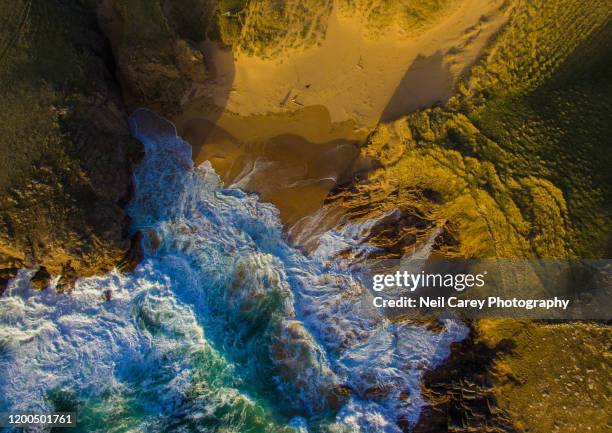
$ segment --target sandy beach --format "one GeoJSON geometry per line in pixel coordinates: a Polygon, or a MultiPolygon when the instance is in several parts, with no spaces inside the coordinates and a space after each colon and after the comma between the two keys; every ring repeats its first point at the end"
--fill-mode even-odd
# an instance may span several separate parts
{"type": "Polygon", "coordinates": [[[349,176],[356,166],[357,148],[379,122],[392,121],[412,111],[443,102],[451,95],[457,81],[482,52],[489,38],[500,28],[506,17],[499,9],[502,2],[498,0],[466,0],[455,10],[420,35],[409,37],[393,26],[375,38],[365,33],[359,17],[342,14],[335,8],[329,19],[326,37],[320,45],[304,50],[287,50],[284,55],[269,60],[221,48],[217,43],[207,42],[201,46],[211,76],[204,87],[195,90],[174,119],[180,135],[193,145],[195,162],[210,160],[226,184],[236,184],[248,191],[256,192],[279,208],[284,223],[290,225],[319,208],[330,190],[349,176]],[[328,157],[330,151],[336,153],[332,159],[328,157]]]}
{"type": "Polygon", "coordinates": [[[332,122],[354,120],[359,126],[372,127],[380,121],[392,120],[412,111],[443,101],[450,96],[457,78],[476,60],[489,39],[501,26],[506,17],[499,9],[502,2],[498,0],[466,0],[453,12],[425,32],[415,37],[406,37],[394,26],[374,39],[365,35],[359,17],[342,16],[335,8],[330,17],[324,41],[318,46],[302,51],[288,51],[280,58],[264,59],[220,49],[217,44],[207,43],[203,46],[205,57],[213,72],[213,84],[199,94],[212,98],[216,105],[241,116],[292,111],[308,106],[321,105],[328,109],[332,122]]]}

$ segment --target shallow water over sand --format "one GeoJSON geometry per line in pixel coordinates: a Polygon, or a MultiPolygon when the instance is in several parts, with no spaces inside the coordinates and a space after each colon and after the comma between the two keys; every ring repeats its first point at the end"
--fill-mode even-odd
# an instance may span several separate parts
{"type": "Polygon", "coordinates": [[[366,34],[359,16],[345,13],[336,5],[328,21],[324,38],[319,45],[303,49],[286,49],[271,58],[263,58],[224,48],[213,42],[204,42],[201,47],[209,75],[204,85],[194,89],[178,115],[172,119],[182,137],[194,146],[194,159],[197,164],[208,159],[225,184],[233,184],[247,191],[259,193],[262,199],[276,205],[286,228],[292,228],[299,221],[314,215],[331,189],[350,178],[351,174],[371,167],[368,161],[358,159],[358,148],[377,124],[397,119],[410,112],[447,100],[460,76],[478,57],[487,42],[507,17],[500,9],[501,0],[465,0],[430,29],[409,37],[391,25],[375,37],[366,34]]]}

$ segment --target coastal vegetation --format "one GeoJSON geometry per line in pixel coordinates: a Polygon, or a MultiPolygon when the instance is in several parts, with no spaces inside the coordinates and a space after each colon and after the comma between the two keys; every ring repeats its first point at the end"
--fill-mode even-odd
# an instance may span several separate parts
{"type": "Polygon", "coordinates": [[[396,26],[404,36],[412,36],[417,35],[433,25],[442,18],[452,13],[465,1],[462,0],[358,0],[342,0],[338,2],[339,13],[351,16],[355,15],[359,17],[366,33],[371,37],[376,37],[385,32],[390,26],[396,26]]]}
{"type": "MultiPolygon", "coordinates": [[[[607,1],[584,2],[568,0],[509,3],[511,18],[447,103],[408,115],[393,122],[379,125],[361,152],[363,157],[376,161],[380,167],[338,190],[327,205],[343,207],[353,222],[396,209],[395,220],[374,231],[370,242],[383,248],[387,257],[410,253],[436,235],[435,254],[446,257],[545,258],[601,258],[610,256],[612,160],[611,136],[612,29],[607,1]]],[[[604,343],[609,337],[609,326],[587,323],[541,323],[513,320],[474,321],[470,357],[477,357],[484,352],[492,367],[478,373],[472,364],[464,364],[462,379],[453,380],[452,368],[435,383],[424,386],[434,405],[444,400],[448,410],[442,410],[442,425],[453,422],[453,414],[462,414],[454,431],[468,431],[475,427],[489,431],[575,432],[604,430],[609,387],[604,385],[609,374],[609,352],[604,343]]],[[[431,421],[419,427],[426,432],[431,421]]]]}
{"type": "MultiPolygon", "coordinates": [[[[377,160],[381,167],[348,188],[340,190],[329,202],[345,207],[356,220],[397,207],[405,214],[418,216],[419,225],[408,217],[400,239],[391,239],[391,243],[407,240],[397,251],[407,252],[437,228],[445,228],[437,249],[449,257],[561,258],[566,257],[602,257],[608,250],[611,225],[610,193],[612,154],[608,138],[611,132],[610,82],[611,62],[609,44],[612,28],[607,18],[607,2],[595,2],[587,9],[579,2],[569,0],[564,2],[518,3],[506,27],[497,37],[482,60],[459,86],[456,94],[445,105],[416,112],[389,124],[381,124],[371,135],[361,155],[377,160]]],[[[382,246],[386,239],[375,239],[382,246]]]]}
{"type": "MultiPolygon", "coordinates": [[[[212,83],[216,66],[205,54],[205,44],[219,44],[226,53],[279,62],[324,43],[330,19],[348,19],[359,24],[369,42],[391,28],[404,38],[419,36],[465,6],[468,0],[286,0],[151,0],[16,0],[0,2],[0,129],[0,289],[23,268],[33,268],[32,287],[43,289],[57,276],[59,290],[70,291],[77,278],[105,273],[116,267],[126,270],[138,261],[138,235],[130,241],[125,207],[131,198],[131,167],[141,155],[140,144],[130,136],[127,125],[128,111],[143,105],[170,117],[182,110],[186,101],[212,83]]],[[[376,255],[397,258],[432,242],[434,256],[457,258],[600,258],[611,256],[612,112],[612,31],[609,0],[508,1],[503,3],[500,13],[481,17],[479,23],[465,33],[465,45],[478,36],[487,21],[508,15],[508,21],[464,72],[451,97],[417,110],[382,118],[363,144],[353,177],[343,171],[342,183],[327,200],[326,206],[343,210],[347,224],[379,219],[366,242],[379,248],[376,255]]],[[[455,381],[451,374],[423,387],[430,401],[462,402],[441,415],[451,417],[453,410],[472,420],[452,428],[469,432],[480,419],[465,395],[485,395],[489,431],[567,432],[596,430],[608,424],[610,363],[609,326],[590,323],[538,323],[523,321],[480,321],[471,324],[472,334],[461,359],[472,368],[455,381]],[[473,366],[484,356],[486,366],[473,366]]],[[[269,97],[275,107],[299,107],[312,82],[300,82],[279,102],[269,97]]],[[[427,65],[440,63],[441,82],[445,84],[453,49],[424,58],[427,65]]],[[[360,59],[350,66],[359,74],[371,73],[360,59]]],[[[337,126],[321,104],[326,120],[325,127],[331,131],[337,126]]],[[[280,125],[281,114],[259,116],[280,125]]],[[[302,350],[282,339],[276,347],[302,350]]],[[[142,321],[146,332],[154,333],[146,315],[142,321]]],[[[428,431],[424,425],[432,420],[425,416],[417,431],[428,431]]],[[[233,122],[243,122],[239,114],[230,112],[233,122]]],[[[101,299],[111,300],[110,291],[99,294],[101,299]]],[[[295,140],[300,146],[313,144],[306,140],[295,140]]],[[[303,122],[303,128],[321,124],[303,122]]]]}

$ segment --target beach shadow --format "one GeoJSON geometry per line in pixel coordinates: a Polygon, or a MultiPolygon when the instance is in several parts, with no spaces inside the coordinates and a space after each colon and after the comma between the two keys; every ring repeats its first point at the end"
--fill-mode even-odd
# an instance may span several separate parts
{"type": "Polygon", "coordinates": [[[390,122],[417,110],[433,106],[444,101],[452,94],[453,86],[453,77],[448,64],[444,64],[444,55],[439,51],[428,57],[421,55],[417,56],[402,78],[380,117],[378,122],[390,122]]]}
{"type": "Polygon", "coordinates": [[[216,132],[214,126],[225,110],[232,90],[236,72],[235,71],[234,54],[230,48],[220,49],[218,42],[205,42],[199,47],[204,59],[204,65],[208,74],[202,88],[213,88],[215,92],[211,95],[202,96],[200,89],[194,88],[187,99],[183,102],[181,112],[173,119],[181,136],[192,145],[197,147],[200,143],[206,143],[211,136],[216,132]],[[187,112],[193,111],[193,107],[199,105],[206,114],[206,119],[195,117],[187,112]],[[197,125],[199,119],[201,124],[197,125]]]}
{"type": "Polygon", "coordinates": [[[333,123],[327,109],[322,106],[303,107],[293,111],[243,116],[215,107],[212,113],[209,105],[192,105],[188,113],[177,124],[180,136],[192,145],[194,162],[198,165],[206,160],[210,162],[224,184],[259,194],[262,200],[273,203],[279,210],[282,222],[290,225],[304,216],[318,210],[333,187],[350,179],[353,166],[359,155],[359,144],[365,137],[362,132],[356,132],[353,122],[333,123]]]}

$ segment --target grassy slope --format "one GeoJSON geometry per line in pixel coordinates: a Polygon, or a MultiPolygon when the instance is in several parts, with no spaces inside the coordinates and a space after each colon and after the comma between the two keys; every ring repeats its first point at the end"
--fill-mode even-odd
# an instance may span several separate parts
{"type": "Polygon", "coordinates": [[[609,325],[588,323],[543,324],[503,320],[480,321],[478,328],[479,339],[492,348],[501,342],[509,342],[514,348],[507,354],[498,357],[494,362],[492,371],[493,385],[492,390],[498,405],[509,416],[517,430],[532,433],[582,433],[586,432],[601,433],[609,431],[610,395],[612,388],[609,378],[612,373],[612,355],[609,348],[611,331],[609,325]]]}
{"type": "MultiPolygon", "coordinates": [[[[506,32],[502,34],[484,64],[474,70],[468,85],[467,100],[462,107],[483,135],[492,138],[509,157],[501,170],[514,176],[535,176],[548,180],[562,191],[567,207],[566,223],[567,227],[566,239],[568,253],[583,257],[601,257],[604,253],[612,224],[610,203],[612,178],[609,168],[612,164],[612,148],[609,141],[612,130],[609,120],[612,112],[612,27],[609,18],[609,1],[579,2],[568,0],[560,2],[544,2],[540,5],[522,5],[506,32]]],[[[531,221],[536,225],[546,225],[547,221],[531,221]]]]}
{"type": "Polygon", "coordinates": [[[362,20],[366,34],[374,37],[395,25],[404,35],[413,36],[425,30],[436,22],[442,17],[451,13],[463,2],[460,0],[343,0],[337,2],[341,14],[358,15],[362,20]]]}
{"type": "MultiPolygon", "coordinates": [[[[610,25],[606,23],[606,1],[592,2],[587,5],[575,0],[559,2],[520,2],[506,27],[492,44],[488,53],[445,106],[412,114],[391,124],[381,125],[373,134],[363,154],[378,160],[383,166],[347,193],[341,192],[331,200],[342,204],[357,218],[394,207],[418,217],[421,224],[402,228],[410,239],[421,239],[437,227],[444,226],[445,235],[437,247],[446,255],[465,257],[601,257],[606,250],[611,226],[610,209],[610,176],[608,168],[612,165],[612,150],[609,145],[611,108],[610,103],[610,25]]],[[[403,250],[413,248],[408,242],[403,250]]]]}
{"type": "Polygon", "coordinates": [[[300,49],[307,48],[323,41],[327,27],[327,23],[333,7],[337,7],[342,15],[356,16],[363,20],[365,34],[373,37],[395,25],[406,34],[415,35],[425,30],[454,9],[462,0],[340,0],[336,2],[329,0],[288,0],[280,2],[273,0],[223,0],[218,2],[217,26],[218,36],[224,43],[249,54],[264,57],[274,57],[289,49],[300,49]]]}

